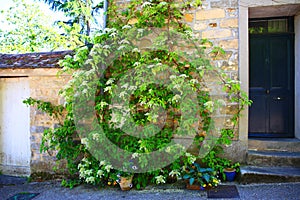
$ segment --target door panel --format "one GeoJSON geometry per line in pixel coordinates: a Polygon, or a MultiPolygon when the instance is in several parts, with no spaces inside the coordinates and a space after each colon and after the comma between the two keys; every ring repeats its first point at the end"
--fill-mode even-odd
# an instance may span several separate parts
{"type": "Polygon", "coordinates": [[[268,119],[266,113],[267,115],[267,111],[266,96],[262,95],[251,95],[250,98],[253,102],[255,102],[251,107],[251,112],[249,112],[249,132],[254,133],[264,133],[267,131],[266,128],[267,121],[266,120],[268,119]]]}
{"type": "Polygon", "coordinates": [[[253,103],[249,110],[249,136],[262,137],[293,137],[294,111],[294,91],[293,86],[294,82],[293,75],[293,38],[291,34],[265,34],[261,35],[250,35],[250,77],[249,96],[253,103]]]}
{"type": "Polygon", "coordinates": [[[30,120],[29,122],[30,112],[29,107],[22,103],[22,101],[30,96],[29,83],[28,78],[1,78],[0,81],[0,168],[3,173],[13,175],[30,175],[30,160],[31,156],[30,143],[30,134],[29,130],[30,120]]]}

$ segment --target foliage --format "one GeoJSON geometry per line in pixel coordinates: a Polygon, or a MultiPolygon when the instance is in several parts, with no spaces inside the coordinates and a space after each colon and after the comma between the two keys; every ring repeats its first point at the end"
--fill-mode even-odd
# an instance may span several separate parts
{"type": "Polygon", "coordinates": [[[226,177],[224,171],[225,168],[232,168],[236,169],[236,172],[239,172],[239,168],[240,164],[239,162],[234,163],[230,160],[224,157],[220,157],[220,156],[223,152],[223,150],[221,146],[215,146],[202,160],[202,162],[206,164],[209,167],[213,169],[219,173],[219,175],[222,180],[226,180],[226,177]]]}
{"type": "MultiPolygon", "coordinates": [[[[170,177],[179,178],[182,172],[182,166],[190,166],[205,153],[209,154],[202,160],[212,169],[202,168],[196,164],[187,171],[195,176],[203,184],[217,184],[215,172],[219,170],[217,161],[217,149],[230,142],[233,137],[241,110],[250,103],[245,94],[240,89],[239,81],[233,80],[211,62],[203,45],[206,41],[194,37],[189,27],[182,22],[183,14],[193,6],[199,6],[200,2],[187,1],[183,3],[171,0],[166,2],[157,1],[145,2],[141,0],[134,0],[129,3],[127,9],[121,10],[110,0],[108,28],[88,40],[94,45],[77,48],[73,56],[68,56],[59,63],[63,66],[63,71],[72,73],[72,78],[60,93],[65,99],[64,111],[58,110],[63,119],[58,128],[46,131],[43,136],[42,151],[57,150],[57,158],[68,160],[68,167],[73,174],[77,172],[80,179],[90,184],[107,185],[113,185],[121,173],[134,173],[133,185],[137,188],[142,188],[151,183],[162,184],[167,182],[170,177]],[[219,127],[214,119],[214,115],[227,104],[240,105],[230,120],[234,126],[227,128],[219,127]],[[194,142],[204,153],[196,156],[186,152],[183,144],[174,143],[174,138],[183,136],[194,138],[194,142]],[[216,98],[208,92],[218,87],[226,98],[216,98]],[[205,82],[207,77],[214,77],[214,86],[209,88],[209,82],[205,82]],[[73,141],[76,137],[81,137],[81,145],[73,141]],[[151,40],[150,44],[142,45],[146,40],[151,40]],[[152,152],[158,152],[157,156],[153,156],[152,152]]],[[[50,113],[56,111],[53,107],[35,100],[25,102],[50,113]]],[[[218,47],[214,47],[211,51],[216,56],[224,52],[218,47]]]]}
{"type": "Polygon", "coordinates": [[[77,24],[81,26],[80,31],[81,33],[86,35],[90,35],[91,29],[91,24],[94,23],[99,26],[104,25],[100,22],[104,19],[100,17],[99,16],[99,12],[100,13],[104,6],[104,1],[100,0],[101,1],[93,0],[59,0],[61,1],[53,0],[40,0],[50,5],[52,10],[59,11],[63,12],[69,19],[68,21],[59,21],[67,25],[71,26],[75,24],[77,24]]]}
{"type": "Polygon", "coordinates": [[[218,185],[220,181],[217,178],[217,173],[211,168],[204,168],[200,166],[201,165],[197,163],[193,163],[192,166],[188,166],[183,176],[183,179],[188,180],[189,185],[198,184],[203,187],[209,186],[207,187],[214,187],[218,185]]]}
{"type": "Polygon", "coordinates": [[[24,0],[13,0],[14,5],[7,10],[3,10],[0,12],[4,15],[5,19],[4,25],[6,24],[5,28],[0,28],[0,41],[1,43],[0,52],[7,53],[15,53],[36,52],[57,50],[72,49],[79,44],[74,42],[68,37],[63,35],[64,30],[58,28],[49,22],[49,16],[46,16],[40,9],[38,5],[26,3],[24,0]]]}

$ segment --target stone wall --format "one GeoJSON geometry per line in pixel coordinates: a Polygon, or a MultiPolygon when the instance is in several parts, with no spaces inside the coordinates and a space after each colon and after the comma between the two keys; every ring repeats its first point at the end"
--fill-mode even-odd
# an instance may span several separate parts
{"type": "MultiPolygon", "coordinates": [[[[42,137],[43,131],[49,128],[52,128],[58,125],[58,121],[56,121],[45,113],[40,111],[35,107],[31,107],[30,112],[30,127],[31,139],[30,137],[31,145],[31,151],[32,155],[31,160],[31,172],[32,174],[40,172],[52,172],[55,165],[55,152],[40,153],[40,148],[42,137]]],[[[59,91],[69,80],[69,76],[59,76],[61,77],[53,76],[33,76],[29,77],[30,83],[30,96],[35,99],[46,101],[50,102],[55,105],[61,104],[65,101],[58,95],[59,91]]]]}
{"type": "MultiPolygon", "coordinates": [[[[4,69],[0,69],[1,76],[6,77],[26,77],[29,81],[29,86],[30,94],[29,96],[35,99],[46,101],[48,101],[56,105],[64,103],[64,99],[58,95],[60,89],[67,83],[70,78],[70,75],[66,75],[56,76],[59,69],[55,68],[39,68],[27,69],[29,68],[21,69],[10,69],[8,68],[4,69]]],[[[44,130],[50,128],[57,126],[58,122],[51,118],[46,113],[42,112],[35,107],[30,107],[30,123],[29,127],[30,137],[28,139],[30,143],[31,156],[30,165],[30,175],[37,175],[42,173],[44,177],[46,174],[55,174],[53,169],[56,165],[55,152],[41,153],[40,150],[41,141],[44,130]]]]}
{"type": "Polygon", "coordinates": [[[185,20],[188,25],[190,25],[196,35],[201,39],[206,39],[210,40],[213,44],[213,46],[218,46],[222,47],[226,51],[226,55],[219,57],[215,58],[215,64],[225,70],[233,78],[237,78],[238,66],[238,13],[237,0],[204,0],[202,7],[185,14],[185,20]]]}
{"type": "MultiPolygon", "coordinates": [[[[192,28],[194,34],[199,40],[206,39],[210,41],[213,45],[207,45],[206,53],[210,56],[212,56],[212,63],[222,69],[234,80],[239,80],[239,4],[239,0],[202,0],[202,6],[192,9],[184,14],[184,22],[192,28]],[[220,55],[216,56],[211,53],[214,47],[220,47],[225,51],[225,55],[220,55]]],[[[228,128],[232,128],[233,124],[230,120],[231,116],[237,112],[238,105],[229,102],[227,97],[220,87],[215,84],[216,80],[216,76],[212,76],[205,82],[212,82],[212,86],[210,86],[211,91],[211,95],[216,95],[216,98],[222,97],[227,103],[226,108],[221,109],[217,114],[217,118],[216,123],[223,123],[223,127],[228,128]]],[[[234,127],[236,128],[234,140],[232,145],[226,147],[226,156],[235,161],[245,162],[247,148],[247,141],[240,139],[239,127],[234,127]]],[[[117,4],[120,9],[124,9],[130,0],[117,0],[117,4]]],[[[130,20],[131,25],[136,22],[136,20],[130,20]]],[[[192,148],[192,152],[196,149],[192,148]]]]}

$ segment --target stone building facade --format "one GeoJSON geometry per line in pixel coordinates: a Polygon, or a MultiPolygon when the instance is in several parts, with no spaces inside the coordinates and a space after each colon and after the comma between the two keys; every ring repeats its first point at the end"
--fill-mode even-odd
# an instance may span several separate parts
{"type": "Polygon", "coordinates": [[[42,134],[45,129],[55,126],[58,123],[44,113],[33,107],[29,107],[21,102],[28,97],[50,102],[56,105],[63,103],[63,99],[58,94],[59,90],[65,85],[70,78],[68,75],[63,75],[57,76],[59,66],[57,62],[71,52],[67,51],[66,52],[40,53],[34,53],[13,55],[7,54],[0,54],[0,113],[1,117],[0,124],[1,129],[0,138],[0,171],[5,174],[9,174],[28,175],[44,171],[49,172],[53,171],[55,156],[51,156],[46,153],[40,153],[40,147],[42,134]]]}
{"type": "MultiPolygon", "coordinates": [[[[261,164],[260,161],[266,164],[275,165],[286,162],[285,158],[300,152],[300,70],[300,0],[282,0],[278,1],[268,0],[202,0],[203,5],[196,9],[192,10],[184,15],[184,19],[187,24],[191,26],[195,34],[200,38],[206,38],[210,40],[214,46],[221,46],[225,51],[225,55],[219,57],[214,60],[215,64],[225,70],[232,78],[240,80],[242,89],[252,97],[251,86],[253,77],[251,74],[253,59],[250,54],[253,54],[251,43],[253,36],[249,34],[249,30],[250,22],[268,22],[273,20],[288,19],[293,30],[289,32],[283,33],[269,34],[270,38],[276,35],[289,35],[292,42],[288,51],[293,52],[290,56],[291,67],[288,72],[292,84],[291,97],[292,110],[289,114],[291,119],[289,132],[287,136],[278,134],[278,136],[270,131],[261,132],[254,137],[248,136],[252,129],[251,120],[248,107],[243,113],[243,117],[239,120],[238,133],[232,145],[226,148],[227,155],[232,159],[244,163],[257,165],[261,164]],[[270,162],[267,158],[274,154],[274,152],[283,152],[281,157],[273,159],[274,162],[270,162]],[[250,159],[256,158],[254,162],[250,159]]],[[[0,80],[5,81],[8,77],[13,78],[24,77],[28,81],[30,90],[29,95],[36,98],[57,103],[62,103],[57,94],[58,89],[64,85],[69,78],[68,76],[56,77],[57,70],[53,62],[51,66],[43,64],[42,60],[48,60],[43,58],[39,58],[38,66],[25,60],[25,64],[16,66],[17,60],[2,66],[3,55],[0,54],[0,80]]],[[[50,170],[49,163],[53,158],[47,155],[39,153],[39,145],[41,134],[45,128],[52,125],[49,118],[33,108],[30,108],[30,164],[27,166],[31,169],[31,173],[41,170],[50,170]]],[[[117,1],[121,7],[129,1],[117,1]]],[[[269,116],[268,120],[262,119],[269,122],[273,119],[271,114],[265,114],[269,116]]],[[[272,96],[272,100],[280,100],[280,96],[272,96]]],[[[1,137],[0,142],[2,145],[6,138],[1,137]]],[[[299,164],[299,156],[294,157],[299,164]]],[[[270,92],[268,87],[264,96],[270,92]]],[[[285,69],[286,65],[282,65],[281,69],[285,69]]],[[[281,108],[279,102],[276,108],[281,108]]],[[[4,60],[11,60],[7,56],[4,60]]],[[[235,110],[229,106],[228,110],[235,110]]],[[[283,48],[281,52],[287,52],[283,48]]],[[[292,161],[290,165],[296,165],[292,161]]],[[[267,37],[268,34],[261,34],[267,37]]],[[[278,45],[277,49],[282,48],[278,45]]],[[[267,111],[270,112],[269,106],[267,111]]],[[[281,114],[276,113],[279,117],[281,114]]],[[[265,80],[262,76],[261,80],[265,80]]]]}

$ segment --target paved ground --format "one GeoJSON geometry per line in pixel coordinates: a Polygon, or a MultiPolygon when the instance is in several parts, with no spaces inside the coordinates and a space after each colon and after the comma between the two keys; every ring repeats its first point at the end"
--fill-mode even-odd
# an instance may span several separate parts
{"type": "MultiPolygon", "coordinates": [[[[61,187],[59,181],[35,182],[28,183],[23,179],[16,179],[2,175],[0,178],[0,200],[5,200],[10,198],[17,194],[39,193],[33,200],[95,200],[102,199],[106,200],[122,199],[137,200],[141,199],[162,200],[176,200],[211,199],[206,191],[192,191],[184,189],[180,186],[162,186],[164,187],[158,186],[150,187],[144,190],[140,190],[122,191],[118,188],[106,188],[106,189],[85,185],[81,185],[72,189],[61,187]]],[[[229,199],[241,199],[250,200],[252,199],[281,200],[285,199],[290,200],[294,199],[296,200],[300,200],[300,182],[298,183],[287,183],[265,184],[259,184],[241,185],[234,183],[238,191],[239,197],[229,199]]]]}

